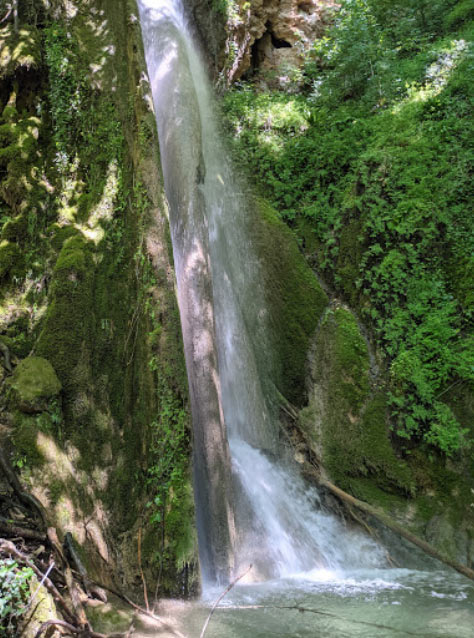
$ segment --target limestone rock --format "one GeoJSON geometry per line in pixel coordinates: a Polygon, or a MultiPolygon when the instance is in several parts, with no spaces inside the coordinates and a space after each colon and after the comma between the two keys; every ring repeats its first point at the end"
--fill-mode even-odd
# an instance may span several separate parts
{"type": "Polygon", "coordinates": [[[33,413],[40,412],[46,409],[48,400],[57,395],[61,390],[61,384],[51,364],[46,359],[39,357],[32,356],[23,360],[16,368],[10,383],[12,390],[14,404],[22,411],[28,413],[33,413]]]}
{"type": "Polygon", "coordinates": [[[290,80],[289,76],[300,68],[306,51],[310,48],[315,40],[321,37],[337,5],[333,0],[253,0],[249,2],[239,2],[238,13],[230,17],[227,24],[228,39],[227,50],[235,53],[226,76],[229,82],[237,80],[249,71],[253,71],[268,85],[281,86],[290,80]]]}

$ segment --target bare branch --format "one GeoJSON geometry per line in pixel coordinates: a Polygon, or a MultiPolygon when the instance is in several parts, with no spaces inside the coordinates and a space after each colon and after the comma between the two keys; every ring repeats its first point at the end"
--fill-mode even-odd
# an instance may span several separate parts
{"type": "Polygon", "coordinates": [[[245,576],[251,569],[253,565],[251,563],[247,570],[240,575],[232,581],[217,599],[213,605],[200,634],[200,638],[203,638],[206,631],[211,618],[213,614],[219,603],[229,591],[233,588],[235,584],[245,576]]]}
{"type": "Polygon", "coordinates": [[[0,24],[8,20],[12,12],[13,7],[12,7],[11,3],[7,9],[7,12],[5,16],[1,19],[0,20],[0,24]]]}

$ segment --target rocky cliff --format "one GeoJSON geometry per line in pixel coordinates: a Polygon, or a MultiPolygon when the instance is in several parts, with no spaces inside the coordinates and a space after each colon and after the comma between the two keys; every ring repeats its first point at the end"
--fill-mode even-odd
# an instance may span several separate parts
{"type": "Polygon", "coordinates": [[[275,87],[285,87],[295,79],[302,64],[305,52],[309,50],[316,38],[321,37],[327,24],[331,21],[336,3],[331,0],[253,0],[249,2],[211,3],[207,4],[191,0],[189,4],[198,30],[207,50],[211,57],[214,68],[219,73],[221,82],[227,85],[244,77],[257,76],[265,85],[275,87]]]}

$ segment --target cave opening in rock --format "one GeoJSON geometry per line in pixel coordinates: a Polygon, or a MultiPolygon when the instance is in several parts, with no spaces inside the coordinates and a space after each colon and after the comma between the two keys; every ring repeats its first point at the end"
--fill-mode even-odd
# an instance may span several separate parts
{"type": "Polygon", "coordinates": [[[279,38],[274,34],[271,23],[267,22],[265,26],[266,30],[260,38],[256,39],[251,48],[251,62],[249,70],[245,75],[248,77],[257,72],[263,64],[265,58],[271,57],[273,49],[292,48],[291,44],[285,40],[279,38]]]}
{"type": "Polygon", "coordinates": [[[277,38],[272,31],[270,31],[271,41],[272,44],[274,48],[291,48],[292,46],[290,43],[282,39],[277,38]]]}

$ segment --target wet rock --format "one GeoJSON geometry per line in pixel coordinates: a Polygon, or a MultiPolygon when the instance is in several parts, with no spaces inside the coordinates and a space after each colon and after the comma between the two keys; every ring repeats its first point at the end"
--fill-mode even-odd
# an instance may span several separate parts
{"type": "Polygon", "coordinates": [[[467,563],[468,561],[470,539],[465,529],[456,529],[445,515],[436,515],[431,518],[427,525],[425,533],[427,541],[436,547],[447,556],[462,563],[467,563]]]}

